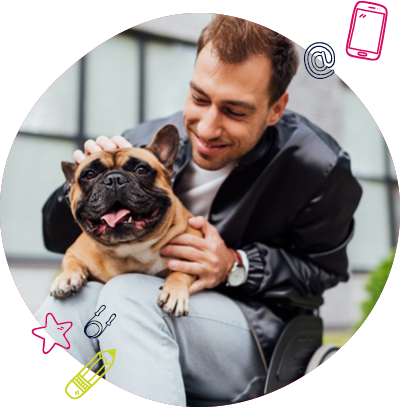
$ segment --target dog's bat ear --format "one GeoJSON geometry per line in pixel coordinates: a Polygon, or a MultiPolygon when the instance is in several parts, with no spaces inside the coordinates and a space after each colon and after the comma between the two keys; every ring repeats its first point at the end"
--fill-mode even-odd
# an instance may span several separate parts
{"type": "Polygon", "coordinates": [[[168,172],[172,174],[173,172],[174,161],[178,151],[179,147],[179,133],[177,127],[171,124],[168,124],[159,130],[153,138],[152,142],[148,148],[154,153],[159,160],[166,168],[168,172]]]}
{"type": "Polygon", "coordinates": [[[61,166],[62,164],[62,169],[66,179],[67,189],[68,190],[71,188],[75,181],[75,174],[79,164],[62,161],[61,166]]]}

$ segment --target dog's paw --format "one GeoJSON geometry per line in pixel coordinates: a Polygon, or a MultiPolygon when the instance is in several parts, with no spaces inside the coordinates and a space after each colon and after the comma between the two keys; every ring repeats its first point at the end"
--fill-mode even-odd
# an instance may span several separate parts
{"type": "Polygon", "coordinates": [[[162,291],[158,299],[158,305],[168,314],[172,316],[178,317],[187,316],[189,313],[189,295],[188,291],[186,287],[176,286],[167,282],[166,281],[162,287],[162,291]]]}
{"type": "Polygon", "coordinates": [[[68,296],[73,295],[81,289],[81,287],[87,284],[86,276],[82,273],[67,273],[63,272],[54,280],[51,286],[50,291],[50,295],[56,298],[63,298],[68,296]]]}

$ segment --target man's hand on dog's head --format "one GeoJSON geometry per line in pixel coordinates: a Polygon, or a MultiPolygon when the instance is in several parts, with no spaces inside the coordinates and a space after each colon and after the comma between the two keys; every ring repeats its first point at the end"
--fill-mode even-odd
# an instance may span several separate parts
{"type": "Polygon", "coordinates": [[[92,154],[104,150],[114,150],[120,148],[124,148],[133,147],[131,143],[121,136],[117,135],[110,139],[105,136],[100,136],[95,140],[87,140],[84,145],[85,152],[84,153],[80,150],[76,150],[73,154],[73,157],[76,163],[80,163],[86,158],[92,154]]]}
{"type": "Polygon", "coordinates": [[[204,217],[199,216],[188,220],[189,224],[192,228],[201,230],[205,238],[201,238],[190,234],[183,234],[176,237],[170,241],[168,245],[161,249],[161,254],[165,256],[169,256],[187,260],[188,261],[176,260],[169,260],[168,265],[169,269],[175,271],[181,271],[190,274],[198,275],[198,279],[193,283],[189,289],[189,295],[206,288],[213,288],[226,280],[228,272],[231,270],[235,261],[233,254],[226,246],[217,229],[207,221],[204,217]]]}

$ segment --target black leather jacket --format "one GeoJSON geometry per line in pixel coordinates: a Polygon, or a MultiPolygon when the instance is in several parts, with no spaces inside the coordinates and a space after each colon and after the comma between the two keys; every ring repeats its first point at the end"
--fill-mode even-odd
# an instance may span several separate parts
{"type": "MultiPolygon", "coordinates": [[[[220,286],[216,289],[235,299],[241,307],[257,338],[267,364],[270,359],[276,341],[293,313],[276,308],[268,303],[267,295],[272,289],[280,291],[280,296],[285,296],[289,289],[294,288],[301,296],[318,296],[341,281],[347,281],[349,276],[346,246],[352,237],[354,229],[353,215],[361,198],[361,187],[351,173],[349,157],[329,135],[303,117],[287,110],[276,125],[267,128],[257,145],[243,157],[221,186],[212,204],[208,221],[215,226],[228,247],[244,250],[248,256],[250,266],[247,282],[237,288],[220,286]]],[[[73,220],[63,186],[53,193],[43,208],[43,228],[45,245],[49,250],[64,253],[82,231],[73,220]]],[[[180,134],[180,147],[175,163],[174,187],[178,184],[185,167],[191,159],[191,144],[183,125],[181,112],[168,118],[144,123],[134,129],[126,131],[123,136],[136,146],[148,145],[157,130],[168,123],[176,124],[180,134]]]]}

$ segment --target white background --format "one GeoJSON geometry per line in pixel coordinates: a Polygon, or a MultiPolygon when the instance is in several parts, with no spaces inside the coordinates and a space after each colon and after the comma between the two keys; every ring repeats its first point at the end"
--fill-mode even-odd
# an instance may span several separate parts
{"type": "MultiPolygon", "coordinates": [[[[388,8],[388,20],[381,58],[377,61],[369,61],[348,57],[345,51],[348,31],[355,1],[295,0],[271,0],[238,2],[235,6],[232,1],[163,1],[139,2],[120,0],[71,0],[67,1],[41,0],[2,0],[0,12],[0,104],[1,129],[0,170],[3,174],[8,153],[20,126],[34,104],[55,79],[80,58],[102,42],[134,25],[166,15],[197,12],[230,14],[262,24],[281,33],[305,48],[317,41],[328,43],[336,52],[335,71],[361,99],[377,123],[389,147],[397,170],[400,166],[399,133],[398,127],[400,82],[399,77],[400,1],[386,0],[383,4],[388,8]]],[[[306,377],[279,391],[247,403],[247,405],[316,406],[348,406],[354,404],[366,406],[398,406],[398,395],[400,358],[398,342],[400,337],[398,314],[399,260],[397,255],[392,270],[381,298],[366,322],[356,334],[334,357],[306,377]]],[[[57,346],[47,355],[42,354],[40,340],[32,335],[31,330],[39,324],[26,306],[14,283],[2,249],[0,254],[1,318],[1,368],[2,404],[17,406],[27,403],[46,406],[89,405],[153,405],[157,404],[129,393],[103,380],[82,398],[76,401],[68,398],[64,391],[65,386],[82,365],[57,346]]],[[[25,208],[29,212],[29,201],[25,208]]]]}

